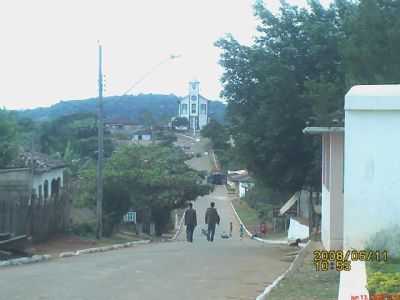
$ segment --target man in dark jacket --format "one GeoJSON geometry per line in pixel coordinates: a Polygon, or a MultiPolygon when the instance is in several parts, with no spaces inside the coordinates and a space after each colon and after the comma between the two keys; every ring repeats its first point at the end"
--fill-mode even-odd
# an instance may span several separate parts
{"type": "Polygon", "coordinates": [[[193,242],[193,234],[194,230],[197,225],[197,220],[196,211],[197,210],[193,209],[193,204],[191,203],[189,203],[189,208],[186,210],[184,218],[186,228],[187,240],[189,242],[193,242]]]}
{"type": "Polygon", "coordinates": [[[215,207],[215,203],[213,202],[211,202],[209,209],[208,207],[205,216],[205,223],[208,225],[207,240],[213,242],[214,238],[215,231],[216,225],[217,223],[219,226],[220,220],[220,218],[217,211],[215,207]]]}

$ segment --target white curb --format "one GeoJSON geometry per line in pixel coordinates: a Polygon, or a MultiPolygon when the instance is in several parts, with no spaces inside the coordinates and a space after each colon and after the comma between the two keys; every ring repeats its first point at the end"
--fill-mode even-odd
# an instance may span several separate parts
{"type": "Polygon", "coordinates": [[[267,295],[271,292],[273,288],[277,286],[282,279],[284,279],[293,268],[294,264],[296,263],[299,258],[301,253],[303,253],[308,245],[309,245],[310,241],[308,241],[305,246],[305,247],[301,249],[292,262],[287,270],[281,275],[277,278],[276,278],[274,282],[265,288],[264,292],[257,297],[256,300],[263,300],[267,299],[267,295]]]}
{"type": "MultiPolygon", "coordinates": [[[[98,247],[94,248],[90,248],[76,251],[74,255],[76,256],[79,255],[86,254],[103,252],[120,249],[130,247],[141,244],[146,244],[150,243],[150,240],[140,240],[138,241],[128,242],[121,244],[116,244],[108,246],[98,247]]],[[[65,253],[61,253],[59,257],[65,257],[74,256],[72,255],[64,255],[66,254],[65,253]]],[[[69,254],[71,254],[71,252],[66,253],[69,254]]]]}
{"type": "Polygon", "coordinates": [[[257,241],[269,244],[286,245],[288,245],[288,241],[282,240],[277,240],[263,239],[256,237],[252,238],[253,235],[251,233],[246,227],[241,220],[232,202],[232,200],[230,203],[232,208],[234,212],[236,217],[241,225],[243,225],[243,227],[247,235],[251,238],[257,241]]]}
{"type": "Polygon", "coordinates": [[[27,257],[12,259],[5,261],[0,262],[0,267],[4,267],[22,265],[29,264],[44,261],[50,260],[53,257],[50,255],[35,255],[31,257],[27,257]]]}

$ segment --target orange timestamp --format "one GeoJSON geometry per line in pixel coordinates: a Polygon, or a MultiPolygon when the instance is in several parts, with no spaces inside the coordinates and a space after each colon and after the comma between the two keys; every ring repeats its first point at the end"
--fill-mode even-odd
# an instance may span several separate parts
{"type": "Polygon", "coordinates": [[[388,251],[386,250],[381,251],[379,250],[375,251],[371,250],[348,250],[344,251],[340,250],[313,250],[314,257],[313,262],[317,271],[326,271],[330,270],[343,271],[351,271],[351,261],[388,261],[388,251]]]}

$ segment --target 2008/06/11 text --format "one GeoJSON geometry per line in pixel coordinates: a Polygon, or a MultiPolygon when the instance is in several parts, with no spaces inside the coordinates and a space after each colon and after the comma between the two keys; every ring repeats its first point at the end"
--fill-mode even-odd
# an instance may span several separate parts
{"type": "Polygon", "coordinates": [[[335,269],[338,271],[350,271],[351,267],[351,261],[388,261],[388,250],[375,250],[377,251],[369,250],[349,250],[345,251],[339,250],[314,250],[314,256],[313,261],[317,271],[326,271],[335,269]]]}

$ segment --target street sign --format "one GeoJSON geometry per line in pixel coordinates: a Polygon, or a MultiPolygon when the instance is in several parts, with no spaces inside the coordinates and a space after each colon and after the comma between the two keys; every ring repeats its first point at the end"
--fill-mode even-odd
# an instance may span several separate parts
{"type": "Polygon", "coordinates": [[[125,223],[135,223],[136,225],[136,212],[132,211],[129,211],[124,217],[124,219],[123,217],[125,223]]]}

